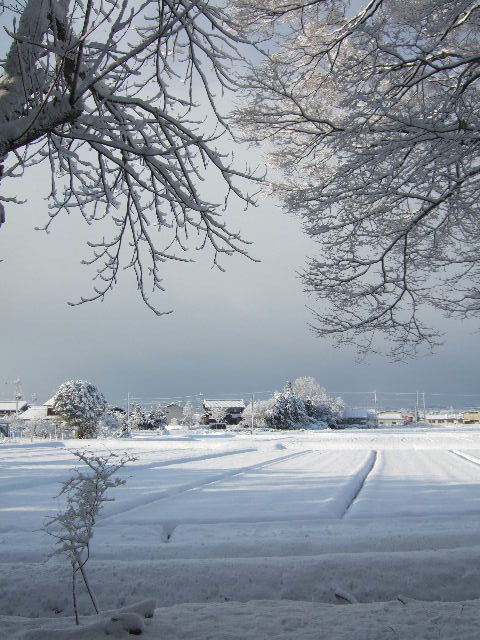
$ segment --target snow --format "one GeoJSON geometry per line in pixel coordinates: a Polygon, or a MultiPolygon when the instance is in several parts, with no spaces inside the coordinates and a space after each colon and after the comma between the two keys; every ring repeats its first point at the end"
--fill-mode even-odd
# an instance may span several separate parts
{"type": "Polygon", "coordinates": [[[212,409],[216,408],[233,409],[233,408],[244,409],[245,408],[245,404],[244,400],[240,399],[236,399],[234,400],[204,400],[203,405],[205,409],[212,409]]]}
{"type": "Polygon", "coordinates": [[[22,411],[24,409],[28,406],[26,401],[0,401],[0,412],[15,412],[18,408],[18,411],[22,411]]]}
{"type": "Polygon", "coordinates": [[[0,638],[17,639],[129,637],[128,629],[137,626],[144,638],[261,639],[273,638],[318,639],[477,638],[480,619],[480,547],[478,536],[480,509],[480,427],[415,428],[409,427],[369,430],[233,433],[184,432],[173,436],[146,433],[128,440],[84,441],[93,451],[126,451],[139,459],[121,472],[128,484],[110,491],[115,501],[106,504],[94,533],[89,575],[104,613],[93,617],[86,593],[80,592],[81,627],[74,628],[68,561],[63,557],[49,558],[53,541],[40,530],[45,516],[55,513],[54,495],[77,461],[68,449],[78,448],[79,441],[0,444],[0,556],[2,579],[0,589],[0,638]],[[154,598],[158,607],[153,618],[147,617],[139,602],[154,598]]]}

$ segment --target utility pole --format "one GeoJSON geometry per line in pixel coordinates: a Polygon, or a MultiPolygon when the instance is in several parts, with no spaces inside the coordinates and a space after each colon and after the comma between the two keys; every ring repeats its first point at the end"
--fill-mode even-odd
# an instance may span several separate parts
{"type": "Polygon", "coordinates": [[[426,406],[425,395],[425,391],[422,392],[423,396],[423,421],[426,422],[426,406]]]}
{"type": "Polygon", "coordinates": [[[251,398],[251,432],[253,435],[254,431],[254,394],[252,391],[251,398]]]}
{"type": "Polygon", "coordinates": [[[416,394],[416,409],[415,407],[416,423],[420,422],[419,421],[419,393],[417,389],[416,394]]]}

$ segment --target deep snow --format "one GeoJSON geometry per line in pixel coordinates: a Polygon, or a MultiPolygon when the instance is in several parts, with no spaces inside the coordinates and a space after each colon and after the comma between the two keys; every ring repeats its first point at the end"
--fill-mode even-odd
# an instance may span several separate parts
{"type": "MultiPolygon", "coordinates": [[[[333,640],[344,638],[477,638],[480,619],[480,549],[480,428],[362,430],[281,433],[181,434],[159,437],[144,435],[129,440],[85,441],[91,449],[135,452],[139,459],[123,471],[128,484],[113,491],[95,531],[89,574],[103,610],[113,610],[152,597],[159,605],[154,617],[141,622],[147,638],[326,638],[333,640]]],[[[53,541],[40,530],[45,516],[56,511],[54,496],[76,461],[68,449],[78,447],[78,441],[0,444],[0,471],[0,638],[106,638],[105,628],[118,637],[129,637],[114,613],[92,618],[87,597],[81,593],[82,628],[73,629],[68,559],[49,556],[53,541]]]]}

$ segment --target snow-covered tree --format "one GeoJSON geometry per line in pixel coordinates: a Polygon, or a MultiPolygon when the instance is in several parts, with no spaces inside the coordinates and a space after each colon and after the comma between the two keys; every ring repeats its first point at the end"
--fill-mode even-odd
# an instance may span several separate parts
{"type": "Polygon", "coordinates": [[[471,0],[365,0],[355,3],[345,0],[234,0],[238,19],[269,40],[270,55],[252,69],[244,82],[248,102],[237,114],[247,139],[272,144],[271,162],[281,177],[270,185],[270,190],[282,200],[287,211],[300,215],[307,233],[318,243],[319,253],[311,259],[303,277],[306,290],[320,299],[315,325],[318,335],[335,337],[341,342],[356,342],[362,352],[380,346],[383,338],[395,358],[438,343],[440,336],[424,313],[431,307],[452,317],[477,317],[480,310],[480,173],[478,148],[480,87],[480,30],[478,2],[471,0]]]}
{"type": "MultiPolygon", "coordinates": [[[[88,243],[92,253],[84,262],[95,266],[96,280],[93,293],[79,302],[103,297],[114,285],[124,265],[133,269],[143,302],[158,313],[146,290],[162,291],[161,264],[168,260],[188,261],[185,252],[194,244],[195,248],[211,247],[215,263],[223,256],[247,250],[237,231],[228,229],[221,214],[232,197],[246,205],[252,202],[244,183],[252,178],[249,170],[234,166],[227,139],[230,135],[229,125],[221,111],[222,96],[237,86],[231,67],[237,60],[241,36],[217,3],[206,0],[89,0],[81,3],[64,0],[26,0],[0,3],[10,39],[0,80],[0,176],[2,183],[27,173],[30,167],[43,161],[51,174],[47,231],[57,215],[77,211],[89,223],[99,225],[98,240],[88,243]],[[214,199],[205,184],[210,176],[218,178],[214,199]]],[[[0,200],[0,224],[5,221],[4,205],[13,199],[4,195],[0,200]]]]}
{"type": "Polygon", "coordinates": [[[159,405],[157,405],[151,409],[147,416],[147,422],[150,429],[154,430],[159,429],[163,429],[167,423],[165,408],[159,405]]]}
{"type": "Polygon", "coordinates": [[[275,395],[272,406],[265,414],[265,421],[267,426],[278,429],[292,429],[307,425],[310,421],[305,408],[303,400],[296,395],[289,381],[285,387],[284,391],[275,395]]]}
{"type": "Polygon", "coordinates": [[[18,423],[24,422],[21,431],[23,437],[38,438],[42,438],[59,437],[62,432],[62,422],[58,420],[45,419],[41,418],[29,420],[18,420],[18,423]]]}
{"type": "Polygon", "coordinates": [[[76,437],[81,438],[92,438],[96,437],[97,428],[100,417],[104,414],[107,405],[104,397],[92,383],[82,380],[70,380],[62,384],[59,388],[53,399],[53,409],[56,414],[65,421],[66,424],[76,429],[76,437]]]}
{"type": "Polygon", "coordinates": [[[212,419],[217,423],[222,423],[226,420],[227,414],[228,413],[225,407],[214,407],[209,409],[209,414],[212,419]]]}
{"type": "Polygon", "coordinates": [[[99,437],[107,437],[118,436],[122,431],[124,423],[126,420],[125,414],[112,408],[108,408],[99,420],[98,429],[98,433],[99,437]]]}
{"type": "Polygon", "coordinates": [[[128,426],[129,430],[136,430],[149,429],[149,423],[146,414],[140,406],[136,406],[134,410],[130,415],[128,419],[128,426]]]}
{"type": "MultiPolygon", "coordinates": [[[[265,400],[255,400],[253,406],[254,427],[263,427],[267,426],[266,416],[267,412],[271,410],[274,404],[275,400],[273,397],[265,400]]],[[[246,427],[251,427],[252,421],[252,405],[250,402],[244,410],[242,414],[242,424],[246,427]]]]}
{"type": "Polygon", "coordinates": [[[195,416],[193,408],[191,401],[187,401],[183,408],[183,419],[182,421],[183,425],[188,426],[193,426],[195,423],[195,416]]]}
{"type": "Polygon", "coordinates": [[[303,400],[307,415],[314,421],[319,421],[324,422],[330,426],[335,426],[343,414],[344,406],[342,398],[330,396],[324,388],[312,377],[300,377],[295,380],[293,384],[293,389],[297,397],[303,400]]]}

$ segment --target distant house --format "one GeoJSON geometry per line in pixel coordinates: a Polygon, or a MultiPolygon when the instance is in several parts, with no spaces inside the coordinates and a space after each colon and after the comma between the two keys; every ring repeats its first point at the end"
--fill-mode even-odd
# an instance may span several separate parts
{"type": "Polygon", "coordinates": [[[11,417],[19,413],[23,413],[27,409],[28,405],[26,401],[22,400],[15,400],[11,401],[0,401],[0,417],[11,417]]]}
{"type": "Polygon", "coordinates": [[[167,424],[172,425],[178,424],[182,421],[183,417],[183,409],[178,403],[172,403],[165,406],[164,410],[167,422],[167,424]]]}
{"type": "Polygon", "coordinates": [[[203,400],[203,407],[204,411],[203,420],[204,424],[212,424],[221,422],[233,425],[239,423],[246,405],[243,400],[203,400]]]}
{"type": "Polygon", "coordinates": [[[480,409],[473,409],[468,411],[464,411],[462,414],[462,420],[464,424],[475,424],[480,423],[480,409]]]}
{"type": "Polygon", "coordinates": [[[387,426],[404,425],[409,423],[413,421],[413,416],[408,415],[403,412],[399,411],[386,411],[378,413],[378,422],[379,426],[387,426]]]}
{"type": "Polygon", "coordinates": [[[341,424],[345,426],[353,426],[357,425],[362,426],[376,426],[377,422],[376,415],[373,411],[366,409],[345,409],[343,416],[341,419],[341,424]]]}
{"type": "Polygon", "coordinates": [[[433,425],[440,424],[438,425],[447,424],[456,424],[460,423],[462,418],[461,414],[453,412],[445,412],[441,411],[443,412],[427,413],[425,416],[425,421],[433,425]]]}
{"type": "Polygon", "coordinates": [[[29,421],[32,420],[43,420],[56,417],[56,415],[53,409],[53,397],[48,400],[42,405],[31,406],[24,412],[18,417],[24,420],[29,421]]]}

